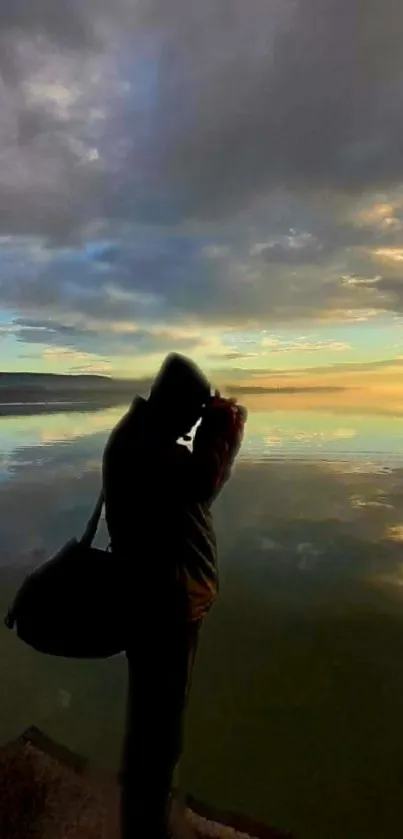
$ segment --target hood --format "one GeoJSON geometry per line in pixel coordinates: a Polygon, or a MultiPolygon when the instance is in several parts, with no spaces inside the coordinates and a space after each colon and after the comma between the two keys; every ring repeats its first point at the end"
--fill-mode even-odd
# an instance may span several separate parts
{"type": "Polygon", "coordinates": [[[157,375],[150,392],[150,397],[155,396],[159,401],[170,402],[174,400],[180,403],[184,402],[203,405],[211,398],[211,387],[210,383],[198,366],[191,359],[176,353],[171,353],[166,358],[157,375]]]}

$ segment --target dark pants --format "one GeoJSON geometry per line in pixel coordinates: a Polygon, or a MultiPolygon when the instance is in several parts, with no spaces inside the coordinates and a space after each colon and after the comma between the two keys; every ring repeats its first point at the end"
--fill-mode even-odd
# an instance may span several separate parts
{"type": "Polygon", "coordinates": [[[127,653],[129,677],[126,728],[121,773],[121,827],[123,839],[133,839],[137,836],[163,836],[166,812],[174,774],[182,749],[184,713],[189,693],[201,622],[188,624],[184,621],[170,617],[138,629],[127,653]]]}

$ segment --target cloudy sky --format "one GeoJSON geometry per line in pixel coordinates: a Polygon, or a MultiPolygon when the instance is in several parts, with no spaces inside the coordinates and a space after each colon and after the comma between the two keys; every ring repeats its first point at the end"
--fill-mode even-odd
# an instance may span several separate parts
{"type": "Polygon", "coordinates": [[[2,369],[65,372],[107,372],[119,376],[142,376],[154,370],[167,351],[175,349],[189,354],[217,377],[252,387],[343,387],[347,376],[354,384],[377,382],[396,392],[403,363],[403,16],[400,0],[158,0],[29,0],[6,0],[0,8],[0,326],[2,369]]]}

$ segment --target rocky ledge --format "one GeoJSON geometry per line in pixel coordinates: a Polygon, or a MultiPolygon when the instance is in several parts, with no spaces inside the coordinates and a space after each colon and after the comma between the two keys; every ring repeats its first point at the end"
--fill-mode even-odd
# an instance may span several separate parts
{"type": "MultiPolygon", "coordinates": [[[[30,728],[15,740],[0,748],[0,839],[119,839],[118,812],[119,789],[115,778],[98,775],[91,771],[84,759],[46,737],[41,731],[35,728],[30,728]]],[[[199,838],[215,837],[219,839],[246,839],[250,836],[259,839],[293,839],[290,835],[279,833],[239,815],[218,812],[189,797],[187,801],[188,816],[199,838]]]]}

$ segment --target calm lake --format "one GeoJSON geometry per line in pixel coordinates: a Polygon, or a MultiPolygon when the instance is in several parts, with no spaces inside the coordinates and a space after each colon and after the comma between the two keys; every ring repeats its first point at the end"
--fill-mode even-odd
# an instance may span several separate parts
{"type": "MultiPolygon", "coordinates": [[[[233,478],[214,507],[220,547],[221,595],[203,630],[187,724],[187,744],[181,772],[182,782],[193,795],[221,808],[242,811],[278,827],[289,828],[300,839],[372,839],[395,835],[400,826],[403,771],[403,420],[398,417],[303,411],[252,411],[244,446],[233,478]]],[[[103,410],[18,414],[0,416],[0,604],[2,613],[25,571],[83,528],[99,491],[101,454],[108,433],[126,409],[122,406],[103,410]]],[[[27,649],[0,623],[0,742],[6,742],[32,723],[105,769],[117,769],[123,729],[126,677],[124,657],[94,662],[50,659],[27,649]]],[[[106,535],[102,527],[97,542],[103,544],[106,535]]]]}

